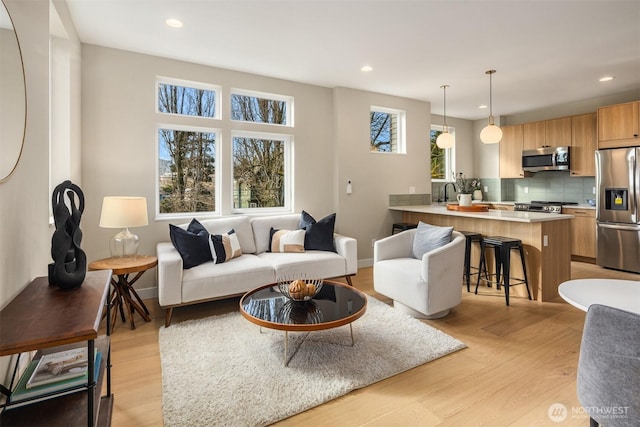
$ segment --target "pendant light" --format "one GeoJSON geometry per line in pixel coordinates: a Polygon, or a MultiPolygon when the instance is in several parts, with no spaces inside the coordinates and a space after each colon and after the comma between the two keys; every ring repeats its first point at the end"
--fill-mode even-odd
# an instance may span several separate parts
{"type": "Polygon", "coordinates": [[[444,149],[450,148],[454,146],[454,138],[449,132],[446,120],[446,88],[450,86],[448,85],[439,86],[443,89],[444,97],[444,124],[442,133],[436,138],[436,143],[439,148],[444,149]]]}
{"type": "Polygon", "coordinates": [[[490,113],[487,126],[483,128],[480,134],[480,138],[482,142],[486,144],[490,144],[499,143],[502,138],[502,131],[499,126],[494,125],[494,119],[492,113],[492,74],[496,73],[496,70],[489,70],[484,74],[489,74],[490,80],[490,113]]]}

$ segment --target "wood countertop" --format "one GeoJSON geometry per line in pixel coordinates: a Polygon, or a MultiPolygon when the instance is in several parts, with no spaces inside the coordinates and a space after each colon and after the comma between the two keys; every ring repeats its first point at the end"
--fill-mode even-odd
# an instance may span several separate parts
{"type": "Polygon", "coordinates": [[[445,204],[439,204],[437,205],[418,205],[396,206],[390,206],[389,209],[398,211],[441,215],[454,216],[491,220],[531,223],[564,220],[572,219],[575,215],[565,214],[556,214],[533,212],[491,210],[484,212],[472,212],[448,210],[445,204]]]}

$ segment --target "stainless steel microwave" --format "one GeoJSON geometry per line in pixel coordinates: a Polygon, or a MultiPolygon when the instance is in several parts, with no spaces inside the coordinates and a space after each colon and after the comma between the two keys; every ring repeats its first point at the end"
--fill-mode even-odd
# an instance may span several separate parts
{"type": "Polygon", "coordinates": [[[554,147],[548,147],[548,146],[530,150],[523,150],[522,155],[522,170],[530,172],[534,172],[552,170],[570,170],[570,147],[566,146],[554,147]]]}

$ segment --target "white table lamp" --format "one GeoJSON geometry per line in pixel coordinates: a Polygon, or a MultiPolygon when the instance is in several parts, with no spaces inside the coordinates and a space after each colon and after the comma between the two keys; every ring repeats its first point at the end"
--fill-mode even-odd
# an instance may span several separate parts
{"type": "Polygon", "coordinates": [[[146,197],[127,197],[114,196],[110,197],[104,197],[99,226],[105,228],[122,228],[121,231],[110,239],[110,251],[112,257],[136,257],[139,244],[139,240],[138,236],[130,232],[128,228],[144,226],[148,225],[147,206],[146,197]]]}

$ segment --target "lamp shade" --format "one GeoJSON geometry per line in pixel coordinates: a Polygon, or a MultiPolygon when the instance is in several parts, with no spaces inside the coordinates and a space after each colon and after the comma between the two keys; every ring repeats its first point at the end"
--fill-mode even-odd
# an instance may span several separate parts
{"type": "Polygon", "coordinates": [[[503,134],[502,130],[497,126],[493,124],[490,124],[481,130],[480,137],[481,141],[486,144],[490,144],[499,143],[502,138],[503,134]]]}
{"type": "Polygon", "coordinates": [[[437,137],[436,142],[437,146],[441,149],[445,149],[453,147],[455,142],[453,135],[452,135],[448,132],[443,132],[437,137]]]}
{"type": "Polygon", "coordinates": [[[144,226],[148,225],[147,206],[146,197],[132,197],[110,196],[105,198],[104,196],[99,226],[105,228],[124,228],[144,226]]]}

